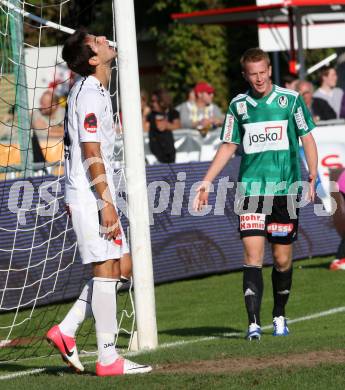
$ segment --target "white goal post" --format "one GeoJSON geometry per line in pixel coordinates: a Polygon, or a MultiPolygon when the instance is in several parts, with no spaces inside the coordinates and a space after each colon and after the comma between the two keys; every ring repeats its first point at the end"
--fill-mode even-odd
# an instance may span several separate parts
{"type": "Polygon", "coordinates": [[[113,0],[115,13],[116,37],[118,54],[120,89],[120,98],[122,113],[122,122],[124,135],[125,167],[128,196],[128,213],[130,226],[131,250],[133,261],[133,273],[135,293],[135,302],[139,349],[152,349],[157,347],[158,343],[155,305],[153,271],[149,222],[149,214],[145,167],[145,163],[141,109],[135,22],[133,0],[113,0]]]}

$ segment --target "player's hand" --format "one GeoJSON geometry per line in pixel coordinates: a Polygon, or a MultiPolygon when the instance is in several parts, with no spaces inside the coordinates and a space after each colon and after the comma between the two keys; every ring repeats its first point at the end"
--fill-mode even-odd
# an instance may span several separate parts
{"type": "Polygon", "coordinates": [[[309,187],[307,196],[307,200],[314,202],[315,198],[315,193],[316,179],[316,175],[314,175],[310,174],[309,177],[308,181],[309,183],[309,187]]]}
{"type": "Polygon", "coordinates": [[[101,233],[109,240],[115,239],[117,236],[121,234],[119,220],[118,215],[115,208],[113,204],[106,202],[104,202],[104,206],[101,210],[101,233]]]}
{"type": "Polygon", "coordinates": [[[204,181],[197,187],[196,191],[196,195],[193,202],[193,207],[194,211],[200,211],[202,210],[204,206],[208,205],[208,200],[210,185],[211,183],[207,181],[204,181]]]}

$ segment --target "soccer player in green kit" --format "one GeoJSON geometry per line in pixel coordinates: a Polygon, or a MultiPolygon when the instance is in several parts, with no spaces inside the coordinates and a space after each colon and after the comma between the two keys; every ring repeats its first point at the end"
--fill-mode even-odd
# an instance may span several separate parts
{"type": "Polygon", "coordinates": [[[243,144],[243,154],[241,162],[238,184],[243,195],[236,201],[239,215],[239,229],[244,248],[243,290],[249,325],[247,335],[248,340],[261,338],[260,310],[263,288],[262,268],[264,253],[265,237],[271,244],[274,263],[272,271],[272,281],[274,302],[273,313],[273,336],[285,336],[289,334],[285,314],[285,307],[289,297],[292,283],[292,243],[297,239],[298,219],[298,203],[300,199],[299,185],[301,181],[299,151],[299,138],[303,146],[309,171],[309,181],[307,189],[307,200],[313,201],[315,196],[315,182],[317,174],[317,150],[311,131],[315,126],[311,116],[302,99],[297,92],[274,85],[271,81],[271,68],[269,56],[259,48],[250,48],[241,57],[242,75],[249,84],[250,89],[247,93],[236,96],[230,103],[221,133],[221,144],[197,192],[194,202],[194,210],[201,210],[207,203],[211,183],[226,165],[235,152],[239,144],[243,144]]]}

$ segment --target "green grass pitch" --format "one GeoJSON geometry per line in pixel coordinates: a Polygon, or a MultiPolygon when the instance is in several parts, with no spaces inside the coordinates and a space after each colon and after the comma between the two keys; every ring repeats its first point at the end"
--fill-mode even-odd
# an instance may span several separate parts
{"type": "MultiPolygon", "coordinates": [[[[344,329],[345,311],[345,271],[332,272],[328,270],[331,257],[294,262],[293,288],[287,311],[290,322],[290,337],[273,337],[269,327],[271,323],[272,295],[270,276],[270,266],[264,269],[265,288],[262,309],[262,320],[265,330],[261,342],[249,342],[244,340],[247,323],[242,293],[242,273],[238,272],[198,279],[167,284],[156,287],[156,303],[160,348],[151,352],[141,353],[131,359],[153,365],[154,369],[152,374],[111,378],[97,378],[94,374],[95,356],[82,357],[87,372],[79,376],[70,372],[56,355],[46,358],[25,359],[0,365],[0,390],[15,389],[101,389],[262,389],[345,389],[345,333],[344,329]],[[13,374],[23,374],[24,376],[14,378],[13,374]],[[338,311],[329,311],[338,307],[338,311]]],[[[83,336],[93,324],[89,323],[82,328],[78,341],[85,349],[95,350],[94,336],[83,341],[83,336]]],[[[59,305],[59,310],[52,309],[49,313],[61,319],[70,305],[59,305]]]]}

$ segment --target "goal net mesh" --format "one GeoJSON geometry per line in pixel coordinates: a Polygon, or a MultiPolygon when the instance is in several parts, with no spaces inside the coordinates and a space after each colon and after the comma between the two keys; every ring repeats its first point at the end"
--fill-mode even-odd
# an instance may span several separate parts
{"type": "MultiPolygon", "coordinates": [[[[26,1],[12,0],[8,2],[0,0],[0,225],[0,362],[54,353],[44,340],[45,332],[54,324],[60,322],[91,275],[91,268],[81,265],[72,227],[64,205],[63,117],[68,91],[78,77],[70,72],[61,58],[61,46],[68,35],[61,28],[73,10],[73,1],[46,0],[26,1]]],[[[117,64],[115,61],[109,86],[113,104],[116,141],[114,179],[119,197],[118,205],[126,227],[126,183],[124,175],[124,154],[121,123],[119,113],[119,97],[117,64]]],[[[120,348],[128,348],[135,325],[135,315],[131,288],[118,295],[118,320],[120,332],[117,342],[120,348]]],[[[78,344],[80,351],[96,351],[96,345],[93,320],[86,320],[78,334],[78,344]]],[[[108,13],[114,16],[110,0],[108,13]]],[[[113,41],[115,41],[115,30],[113,26],[113,41]]]]}

